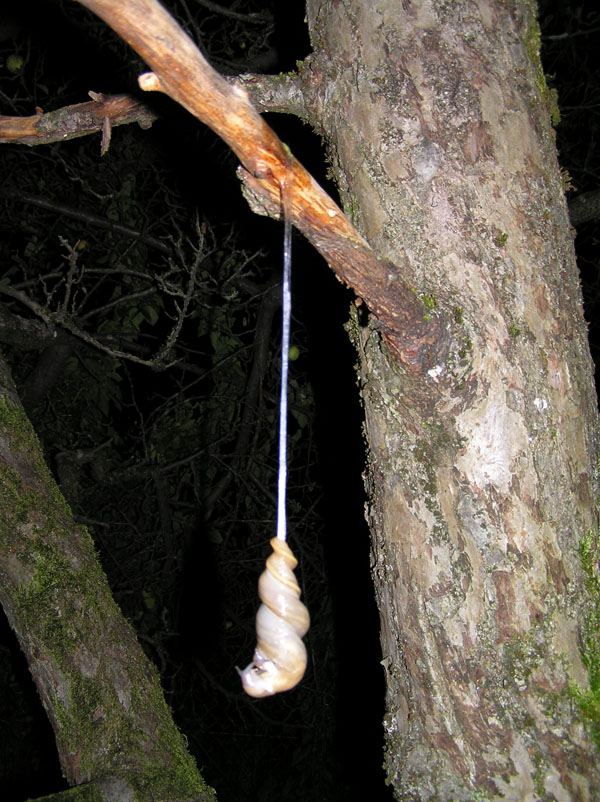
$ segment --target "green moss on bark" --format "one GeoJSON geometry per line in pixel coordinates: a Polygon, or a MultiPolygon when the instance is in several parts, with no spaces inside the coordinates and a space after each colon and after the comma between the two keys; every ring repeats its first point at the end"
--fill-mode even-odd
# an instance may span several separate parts
{"type": "Polygon", "coordinates": [[[597,748],[600,749],[600,532],[589,530],[580,542],[579,552],[586,578],[586,585],[590,595],[590,600],[583,618],[583,627],[581,653],[583,662],[588,671],[589,685],[586,689],[571,683],[570,691],[578,706],[597,748]]]}

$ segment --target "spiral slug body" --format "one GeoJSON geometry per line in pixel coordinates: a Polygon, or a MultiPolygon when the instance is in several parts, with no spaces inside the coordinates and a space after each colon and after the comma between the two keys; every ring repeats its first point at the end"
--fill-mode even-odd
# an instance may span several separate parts
{"type": "Polygon", "coordinates": [[[256,621],[257,643],[252,662],[241,674],[244,691],[254,697],[264,697],[295,687],[305,673],[307,659],[306,649],[301,639],[308,631],[310,620],[308,610],[300,600],[300,588],[293,573],[298,563],[286,542],[278,538],[272,538],[270,542],[274,552],[267,558],[266,567],[259,580],[259,595],[262,603],[258,611],[256,621]]]}

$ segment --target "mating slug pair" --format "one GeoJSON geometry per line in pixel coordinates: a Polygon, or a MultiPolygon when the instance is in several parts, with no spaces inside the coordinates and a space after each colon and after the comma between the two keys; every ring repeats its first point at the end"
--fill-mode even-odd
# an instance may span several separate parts
{"type": "Polygon", "coordinates": [[[307,662],[306,649],[301,639],[308,631],[310,620],[308,610],[300,600],[300,589],[294,574],[297,561],[285,540],[274,537],[270,542],[274,552],[267,558],[266,567],[259,580],[259,595],[262,603],[258,611],[256,621],[257,643],[252,663],[240,672],[244,689],[252,697],[265,697],[295,687],[304,674],[307,662]]]}
{"type": "MultiPolygon", "coordinates": [[[[244,689],[250,696],[263,697],[293,688],[304,675],[307,661],[306,649],[301,639],[308,631],[310,620],[308,611],[300,599],[300,588],[293,573],[298,563],[286,542],[286,513],[285,509],[287,470],[287,414],[288,400],[287,387],[290,356],[291,300],[291,246],[292,242],[291,199],[285,176],[280,182],[282,214],[284,221],[282,308],[281,384],[280,388],[277,523],[277,536],[270,540],[273,551],[259,580],[259,595],[262,602],[256,617],[257,644],[252,663],[240,672],[244,689]]],[[[288,167],[293,158],[289,152],[288,167]]]]}

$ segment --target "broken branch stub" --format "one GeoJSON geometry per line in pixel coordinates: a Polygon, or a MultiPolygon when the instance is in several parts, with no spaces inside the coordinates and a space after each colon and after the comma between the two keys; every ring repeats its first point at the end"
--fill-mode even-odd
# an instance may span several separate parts
{"type": "Polygon", "coordinates": [[[283,190],[289,200],[291,221],[311,241],[340,279],[361,297],[379,321],[384,338],[409,371],[421,373],[438,364],[447,349],[445,326],[440,316],[427,319],[422,304],[402,278],[398,266],[379,258],[337,205],[293,156],[262,118],[251,102],[245,89],[239,84],[230,84],[211,67],[190,38],[164,8],[155,0],[77,0],[108,23],[153,69],[139,78],[142,89],[166,93],[219,135],[239,157],[244,169],[239,171],[241,179],[263,212],[275,217],[280,217],[283,190]]]}

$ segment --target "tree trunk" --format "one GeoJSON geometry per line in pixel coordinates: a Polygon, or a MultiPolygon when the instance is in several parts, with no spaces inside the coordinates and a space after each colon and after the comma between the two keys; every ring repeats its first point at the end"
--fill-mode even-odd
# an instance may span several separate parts
{"type": "MultiPolygon", "coordinates": [[[[247,112],[244,93],[216,87],[217,96],[239,101],[244,116],[221,115],[221,134],[234,147],[242,141],[249,186],[262,182],[274,208],[289,194],[291,219],[329,253],[330,263],[379,315],[369,319],[359,305],[351,326],[358,351],[369,448],[367,482],[376,592],[381,612],[383,661],[387,682],[386,767],[398,799],[425,802],[460,800],[594,800],[600,798],[595,742],[600,739],[600,644],[595,630],[600,619],[599,539],[595,511],[598,426],[592,375],[571,236],[550,121],[553,99],[546,87],[538,56],[539,32],[528,0],[442,3],[425,0],[307,0],[307,13],[314,50],[294,84],[303,90],[302,114],[325,136],[345,208],[375,252],[374,256],[325,201],[315,221],[302,214],[317,192],[292,159],[247,112]]],[[[46,489],[36,510],[49,511],[41,526],[20,495],[40,491],[39,459],[18,438],[1,453],[20,481],[7,469],[4,491],[17,500],[13,519],[4,521],[3,538],[22,536],[0,569],[9,591],[3,599],[22,640],[60,738],[70,731],[61,718],[81,692],[66,686],[64,698],[52,699],[51,690],[78,665],[85,682],[87,710],[106,744],[103,695],[88,694],[88,672],[104,671],[103,653],[83,656],[77,648],[57,654],[35,651],[51,633],[44,616],[34,621],[22,602],[40,594],[63,649],[73,610],[80,610],[82,574],[74,579],[61,607],[52,594],[51,567],[79,569],[80,547],[88,565],[90,543],[64,537],[63,508],[48,507],[46,489]],[[57,564],[38,546],[40,525],[59,555],[57,564]]],[[[145,87],[186,96],[188,74],[177,62],[181,49],[169,47],[170,59],[145,87]]],[[[94,742],[81,754],[65,758],[68,776],[86,779],[102,764],[94,742]]],[[[143,41],[146,60],[168,40],[155,36],[143,41]]],[[[80,0],[90,8],[117,7],[108,0],[80,0]]],[[[146,722],[135,746],[150,747],[146,722]]],[[[198,92],[211,118],[216,105],[198,92]]]]}
{"type": "Polygon", "coordinates": [[[214,800],[213,790],[204,784],[165,703],[157,673],[137,642],[133,632],[114,601],[87,531],[73,522],[72,515],[45,466],[40,446],[26,417],[5,364],[0,361],[0,600],[24,653],[42,701],[54,729],[62,771],[70,785],[83,786],[81,798],[70,793],[69,799],[138,800],[187,801],[214,800]]]}
{"type": "Polygon", "coordinates": [[[590,682],[597,674],[588,648],[595,614],[596,484],[597,411],[574,251],[550,121],[552,97],[545,84],[538,55],[539,31],[529,3],[350,0],[338,4],[307,0],[308,18],[314,52],[300,69],[309,121],[326,136],[344,207],[379,256],[408,267],[404,278],[422,300],[424,318],[446,315],[459,332],[455,355],[420,373],[402,367],[380,336],[376,320],[355,317],[368,445],[367,493],[387,692],[385,725],[387,774],[399,800],[600,800],[600,776],[593,739],[577,701],[595,700],[590,682]]]}

